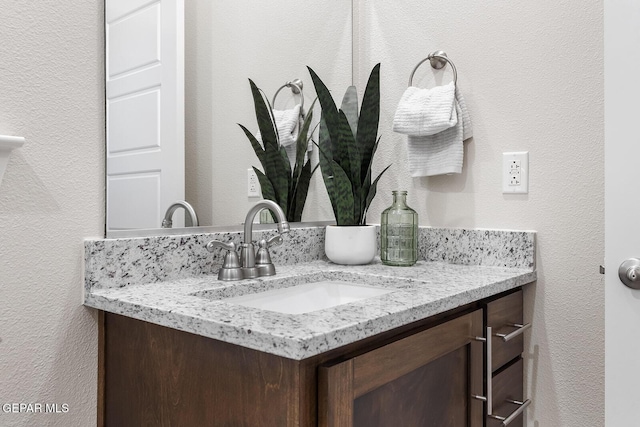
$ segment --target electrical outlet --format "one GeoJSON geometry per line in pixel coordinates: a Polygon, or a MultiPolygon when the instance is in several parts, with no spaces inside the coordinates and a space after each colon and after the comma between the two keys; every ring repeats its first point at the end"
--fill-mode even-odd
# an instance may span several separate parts
{"type": "Polygon", "coordinates": [[[507,193],[524,194],[528,193],[528,152],[507,152],[503,154],[503,185],[503,193],[507,193]]]}
{"type": "Polygon", "coordinates": [[[509,178],[509,187],[517,186],[521,185],[521,167],[522,161],[518,159],[509,160],[509,172],[508,170],[509,178]]]}
{"type": "Polygon", "coordinates": [[[247,192],[248,197],[260,197],[261,193],[259,181],[257,176],[252,167],[247,170],[248,174],[248,194],[247,192]]]}

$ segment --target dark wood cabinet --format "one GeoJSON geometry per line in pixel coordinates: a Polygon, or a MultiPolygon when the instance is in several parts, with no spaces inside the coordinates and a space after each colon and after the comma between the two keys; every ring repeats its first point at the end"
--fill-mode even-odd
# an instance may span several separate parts
{"type": "Polygon", "coordinates": [[[487,415],[486,427],[500,427],[506,424],[510,427],[522,427],[524,423],[524,411],[529,404],[523,397],[523,365],[522,354],[524,346],[523,332],[530,327],[523,324],[523,292],[520,290],[486,303],[485,307],[486,319],[486,324],[491,330],[491,367],[489,376],[491,383],[491,414],[487,415]]]}
{"type": "Polygon", "coordinates": [[[439,325],[334,365],[320,367],[319,387],[319,426],[347,427],[356,426],[368,427],[398,425],[403,426],[448,427],[481,427],[483,423],[483,406],[481,401],[471,397],[483,393],[483,358],[482,343],[474,339],[483,334],[483,317],[481,309],[471,313],[460,316],[439,325]]]}
{"type": "MultiPolygon", "coordinates": [[[[471,396],[485,394],[487,381],[483,343],[475,338],[484,336],[486,324],[494,319],[498,306],[516,304],[522,316],[522,293],[518,291],[487,301],[481,301],[386,332],[304,360],[293,360],[110,313],[102,313],[100,329],[101,337],[98,425],[112,426],[380,426],[397,425],[437,427],[491,427],[501,425],[498,421],[486,417],[484,402],[471,396]]],[[[522,341],[506,355],[492,358],[506,361],[491,373],[495,413],[511,413],[514,405],[506,401],[522,399],[522,341]]],[[[522,321],[521,317],[506,320],[516,323],[522,321]]],[[[494,349],[500,349],[497,340],[494,349]]]]}

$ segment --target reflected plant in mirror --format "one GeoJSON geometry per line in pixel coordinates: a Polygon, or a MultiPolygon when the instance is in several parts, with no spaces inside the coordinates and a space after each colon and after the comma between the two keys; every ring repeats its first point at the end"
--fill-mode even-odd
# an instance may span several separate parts
{"type": "MultiPolygon", "coordinates": [[[[240,0],[229,2],[202,0],[144,2],[117,0],[105,0],[105,77],[108,142],[105,146],[106,167],[105,178],[108,188],[105,209],[107,237],[122,237],[178,233],[184,225],[184,210],[178,210],[173,217],[173,230],[159,228],[169,206],[178,200],[187,200],[197,213],[201,230],[189,229],[183,233],[211,231],[210,227],[240,230],[246,213],[257,200],[248,191],[247,169],[261,164],[237,123],[242,123],[256,134],[255,113],[247,78],[252,77],[271,99],[283,82],[308,77],[305,65],[311,64],[329,86],[346,87],[353,83],[353,22],[351,1],[325,2],[301,2],[294,0],[263,2],[240,0]],[[128,158],[139,161],[140,176],[133,176],[120,166],[128,158]],[[168,165],[150,168],[148,160],[162,155],[168,165]],[[151,87],[149,74],[158,75],[163,70],[161,85],[151,87]],[[160,199],[156,197],[166,187],[177,192],[160,199]],[[132,88],[127,81],[142,82],[141,88],[132,88]],[[170,87],[183,90],[183,94],[173,96],[170,87]],[[282,19],[291,16],[292,10],[298,19],[282,19]],[[167,132],[163,132],[171,123],[176,124],[167,132]],[[184,10],[175,9],[183,4],[184,10]]],[[[311,177],[302,220],[315,223],[331,220],[332,213],[329,200],[319,171],[311,177]]],[[[276,110],[289,109],[300,101],[299,95],[284,91],[272,107],[276,110]]],[[[317,103],[309,132],[318,124],[320,113],[317,103]]],[[[316,97],[310,81],[305,93],[310,101],[316,97]]],[[[318,150],[314,148],[311,157],[312,167],[318,163],[318,150]]]]}
{"type": "MultiPolygon", "coordinates": [[[[264,97],[262,92],[251,79],[249,79],[259,131],[259,135],[255,136],[243,125],[239,124],[249,141],[264,171],[252,166],[259,180],[263,198],[274,201],[280,206],[289,222],[300,222],[307,196],[311,179],[318,165],[312,169],[310,160],[307,154],[307,148],[311,139],[309,130],[313,114],[313,104],[306,116],[295,140],[295,159],[290,159],[281,139],[282,130],[278,128],[273,108],[264,97]]],[[[299,117],[293,117],[292,120],[297,122],[292,131],[296,132],[299,117]]],[[[283,131],[291,137],[289,130],[283,131]]]]}

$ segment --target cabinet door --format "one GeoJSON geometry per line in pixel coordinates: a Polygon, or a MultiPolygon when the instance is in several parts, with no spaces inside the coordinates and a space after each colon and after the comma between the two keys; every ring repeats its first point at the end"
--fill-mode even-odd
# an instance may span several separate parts
{"type": "Polygon", "coordinates": [[[319,367],[319,426],[387,426],[391,425],[437,427],[481,427],[483,423],[483,403],[471,396],[483,394],[483,345],[474,338],[483,336],[483,317],[480,309],[366,353],[331,366],[319,367]]]}

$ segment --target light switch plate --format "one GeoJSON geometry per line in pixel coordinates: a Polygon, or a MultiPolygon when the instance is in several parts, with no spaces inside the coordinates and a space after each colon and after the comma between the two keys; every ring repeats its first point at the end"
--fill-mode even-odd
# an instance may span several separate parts
{"type": "Polygon", "coordinates": [[[505,152],[503,155],[503,163],[502,167],[503,175],[502,185],[504,194],[524,194],[528,193],[529,169],[528,152],[505,152]]]}

